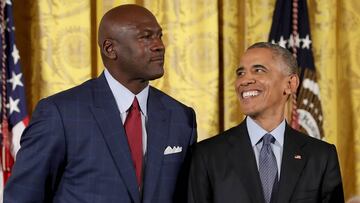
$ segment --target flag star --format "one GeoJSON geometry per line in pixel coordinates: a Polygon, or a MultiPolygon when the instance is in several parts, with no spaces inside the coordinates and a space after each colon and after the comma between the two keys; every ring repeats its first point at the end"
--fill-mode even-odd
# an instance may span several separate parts
{"type": "Polygon", "coordinates": [[[312,42],[310,39],[309,35],[305,35],[307,36],[303,39],[302,40],[303,43],[302,48],[304,49],[307,48],[305,49],[310,49],[310,45],[312,42]]]}
{"type": "Polygon", "coordinates": [[[300,47],[300,39],[298,33],[295,38],[295,45],[296,47],[300,47]]]}
{"type": "Polygon", "coordinates": [[[322,118],[323,119],[321,115],[320,114],[318,118],[320,122],[321,120],[322,122],[322,118]]]}
{"type": "Polygon", "coordinates": [[[19,53],[19,52],[15,44],[13,46],[13,50],[12,55],[15,66],[20,58],[19,53]]]}
{"type": "Polygon", "coordinates": [[[7,26],[9,25],[9,17],[7,17],[6,20],[6,31],[11,32],[11,27],[7,26]]]}
{"type": "Polygon", "coordinates": [[[288,47],[291,48],[294,46],[294,39],[292,34],[290,34],[290,37],[288,41],[288,47]]]}
{"type": "Polygon", "coordinates": [[[317,115],[318,112],[318,109],[316,107],[314,111],[317,115]]]}
{"type": "Polygon", "coordinates": [[[310,103],[309,107],[312,108],[314,107],[314,104],[312,103],[310,103]]]}
{"type": "Polygon", "coordinates": [[[307,105],[308,104],[308,100],[306,99],[304,99],[303,102],[304,105],[307,105]]]}
{"type": "Polygon", "coordinates": [[[11,115],[15,110],[15,112],[19,112],[20,114],[20,110],[18,106],[20,101],[20,99],[13,100],[12,97],[9,97],[9,103],[7,104],[7,108],[11,109],[10,110],[9,115],[11,115]]]}
{"type": "Polygon", "coordinates": [[[286,48],[286,45],[287,41],[285,40],[284,39],[282,35],[280,38],[280,41],[278,42],[279,46],[284,47],[282,48],[286,48]]]}
{"type": "Polygon", "coordinates": [[[12,75],[11,79],[8,80],[9,83],[12,83],[12,91],[14,91],[17,86],[23,86],[23,84],[21,80],[22,74],[22,73],[17,74],[13,71],[12,70],[12,75]]]}

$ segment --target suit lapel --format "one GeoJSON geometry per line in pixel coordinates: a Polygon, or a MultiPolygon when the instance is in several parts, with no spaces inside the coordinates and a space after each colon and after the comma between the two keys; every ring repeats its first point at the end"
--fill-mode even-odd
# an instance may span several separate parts
{"type": "Polygon", "coordinates": [[[228,135],[228,140],[230,147],[229,149],[228,158],[230,162],[234,168],[234,171],[238,172],[239,179],[243,184],[247,194],[249,194],[249,198],[254,202],[260,203],[264,201],[261,184],[255,157],[249,136],[246,125],[244,120],[240,125],[236,127],[234,133],[228,135]]]}
{"type": "Polygon", "coordinates": [[[106,81],[104,74],[102,74],[99,78],[95,80],[95,84],[93,89],[94,103],[94,107],[91,109],[94,115],[94,117],[100,127],[102,134],[111,154],[117,168],[134,202],[140,202],[140,195],[137,184],[135,172],[131,158],[130,152],[127,141],[125,133],[120,116],[120,113],[116,104],[115,99],[106,81]]]}
{"type": "Polygon", "coordinates": [[[292,129],[287,125],[286,127],[284,141],[284,145],[282,161],[280,176],[279,190],[277,200],[278,198],[278,202],[289,202],[298,180],[306,162],[306,158],[305,154],[301,151],[301,147],[305,144],[305,140],[301,136],[305,135],[298,135],[298,133],[292,129]]]}
{"type": "Polygon", "coordinates": [[[157,95],[154,89],[150,86],[148,101],[148,110],[147,133],[147,147],[145,169],[144,175],[143,202],[150,202],[153,196],[156,187],[158,182],[164,156],[164,150],[165,150],[169,132],[170,117],[170,113],[165,107],[161,100],[159,95],[157,95]]]}

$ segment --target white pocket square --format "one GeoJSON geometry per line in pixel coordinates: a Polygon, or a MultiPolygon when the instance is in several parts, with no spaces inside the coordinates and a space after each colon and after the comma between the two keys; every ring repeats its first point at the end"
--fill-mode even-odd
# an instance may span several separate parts
{"type": "Polygon", "coordinates": [[[172,146],[174,147],[167,146],[167,147],[164,152],[164,155],[172,154],[176,153],[180,153],[182,151],[182,147],[178,146],[172,146]]]}

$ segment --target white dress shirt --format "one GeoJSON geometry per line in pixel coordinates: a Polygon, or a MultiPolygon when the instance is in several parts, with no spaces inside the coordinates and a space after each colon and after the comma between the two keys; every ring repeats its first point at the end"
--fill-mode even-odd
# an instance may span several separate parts
{"type": "Polygon", "coordinates": [[[147,138],[146,124],[147,122],[147,103],[149,91],[149,85],[142,90],[141,92],[136,95],[134,94],[124,86],[115,79],[112,76],[108,71],[106,68],[104,71],[105,77],[115,98],[116,103],[120,112],[120,116],[123,124],[124,124],[129,109],[133,102],[135,96],[136,96],[139,103],[140,108],[141,112],[142,128],[142,136],[143,154],[146,154],[147,138]]]}

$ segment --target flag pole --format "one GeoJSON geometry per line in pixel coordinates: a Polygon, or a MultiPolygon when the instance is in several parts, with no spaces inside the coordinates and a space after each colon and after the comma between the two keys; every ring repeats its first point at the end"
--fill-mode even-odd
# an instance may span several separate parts
{"type": "MultiPolygon", "coordinates": [[[[297,51],[296,44],[300,42],[297,41],[299,40],[298,25],[298,0],[292,0],[292,40],[293,42],[291,47],[292,51],[294,57],[297,58],[297,51]]],[[[299,130],[300,126],[299,125],[298,119],[297,104],[297,92],[294,92],[291,97],[292,101],[292,105],[291,122],[291,126],[295,129],[299,130]]]]}
{"type": "Polygon", "coordinates": [[[6,68],[7,64],[6,63],[7,59],[6,50],[7,49],[6,38],[5,32],[7,27],[5,17],[5,6],[6,4],[5,0],[1,0],[1,9],[0,13],[1,27],[1,39],[2,45],[1,76],[1,111],[2,115],[1,116],[2,120],[1,124],[2,140],[1,160],[3,175],[3,179],[4,185],[11,174],[11,168],[14,161],[11,154],[10,149],[11,145],[10,138],[10,134],[7,116],[7,111],[6,107],[7,101],[7,92],[6,81],[7,83],[6,76],[7,72],[6,68]]]}

